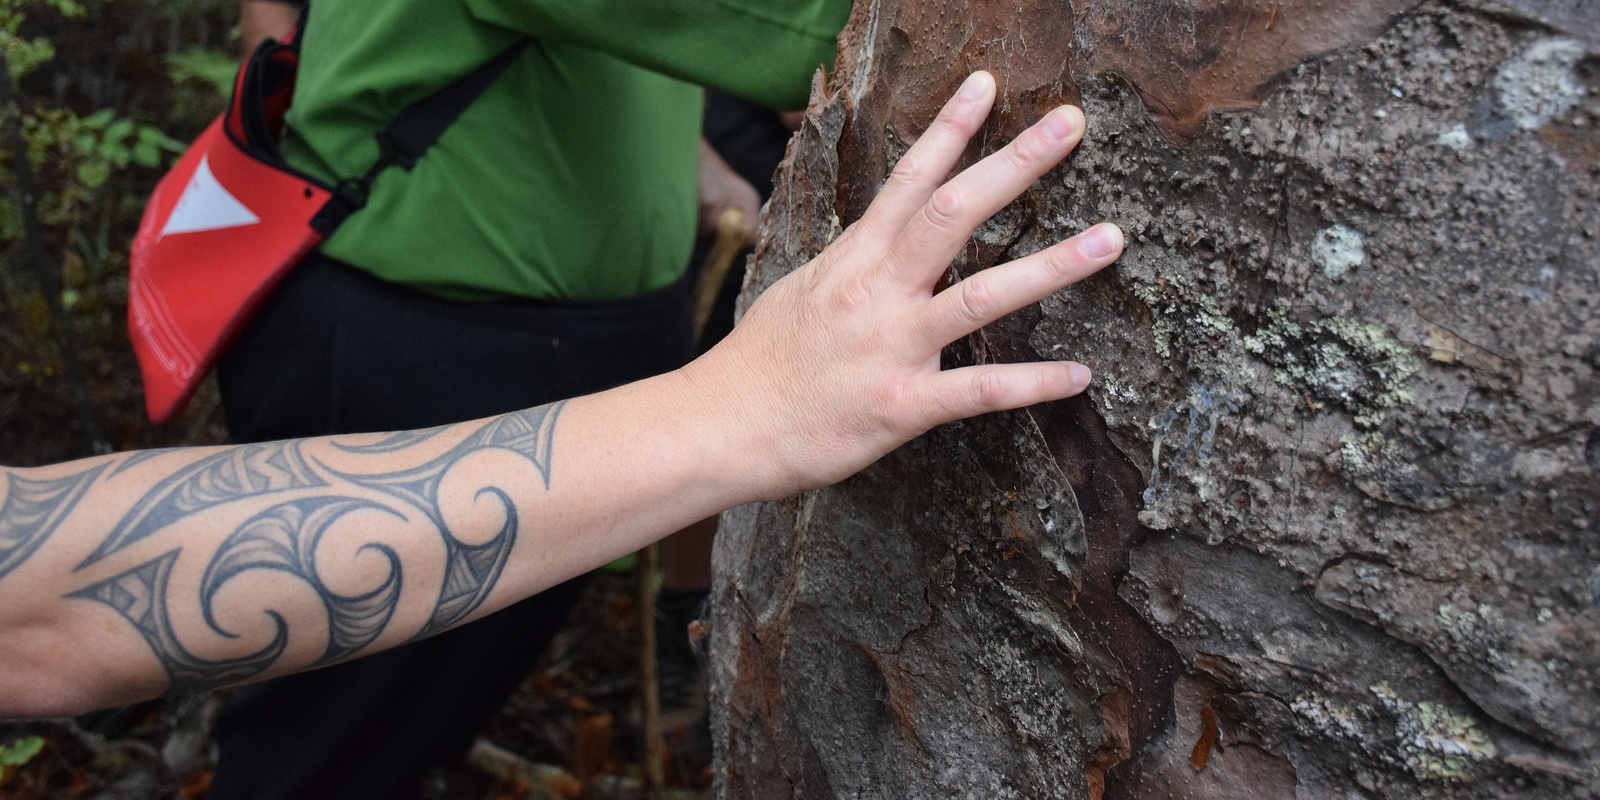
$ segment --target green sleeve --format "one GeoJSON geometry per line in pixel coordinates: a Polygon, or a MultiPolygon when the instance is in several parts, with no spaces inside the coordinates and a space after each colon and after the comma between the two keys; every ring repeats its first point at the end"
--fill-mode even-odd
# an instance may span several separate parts
{"type": "Polygon", "coordinates": [[[464,0],[468,11],[483,21],[553,41],[562,41],[602,51],[650,70],[753,99],[780,110],[804,106],[812,72],[833,63],[836,37],[848,17],[851,0],[464,0]]]}

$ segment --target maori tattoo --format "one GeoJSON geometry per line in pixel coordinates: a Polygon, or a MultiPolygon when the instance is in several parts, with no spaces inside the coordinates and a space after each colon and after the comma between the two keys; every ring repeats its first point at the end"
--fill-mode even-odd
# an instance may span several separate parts
{"type": "Polygon", "coordinates": [[[445,528],[447,551],[447,572],[433,613],[428,622],[413,639],[422,638],[438,632],[461,620],[482,602],[494,585],[505,565],[516,537],[518,520],[514,506],[508,496],[500,489],[489,487],[478,492],[491,494],[499,499],[506,511],[506,521],[497,536],[484,544],[475,546],[460,544],[445,528]]]}
{"type": "Polygon", "coordinates": [[[223,504],[268,493],[328,485],[312,470],[300,453],[298,441],[279,443],[253,444],[234,447],[196,461],[161,482],[121,520],[108,538],[76,568],[81,570],[182,518],[223,504]]]}
{"type": "Polygon", "coordinates": [[[428,429],[396,432],[383,435],[379,440],[361,445],[347,445],[335,442],[334,447],[345,452],[356,454],[376,454],[397,451],[419,444],[438,435],[453,426],[446,425],[428,429]]]}
{"type": "Polygon", "coordinates": [[[111,471],[107,473],[107,477],[113,477],[139,464],[177,451],[182,448],[163,448],[147,450],[136,451],[121,459],[111,471]]]}
{"type": "Polygon", "coordinates": [[[86,489],[107,466],[102,464],[74,475],[51,480],[39,481],[8,474],[5,502],[0,508],[0,579],[23,563],[80,501],[86,489]]]}
{"type": "Polygon", "coordinates": [[[315,566],[315,552],[325,531],[344,514],[367,507],[400,516],[382,505],[363,500],[339,497],[316,497],[280,504],[248,520],[223,543],[207,569],[201,584],[201,607],[207,623],[215,632],[233,639],[236,635],[220,627],[214,617],[214,596],[223,584],[239,573],[254,569],[273,569],[290,573],[313,587],[328,613],[329,641],[318,665],[358,652],[380,635],[398,604],[401,585],[401,568],[398,555],[389,547],[376,543],[365,544],[360,550],[374,549],[388,559],[388,572],[376,588],[356,596],[341,595],[326,587],[315,566]]]}
{"type": "MultiPolygon", "coordinates": [[[[493,418],[440,455],[412,468],[383,474],[346,474],[304,455],[299,442],[243,445],[200,458],[160,482],[119,521],[109,536],[77,569],[82,570],[186,517],[221,505],[307,489],[333,489],[333,478],[392,498],[415,509],[438,530],[446,550],[444,578],[431,614],[414,638],[423,638],[460,622],[484,602],[502,574],[519,532],[520,518],[507,491],[492,485],[478,489],[475,499],[497,499],[505,520],[494,537],[479,544],[465,544],[448,525],[439,504],[440,487],[447,473],[469,454],[490,449],[514,452],[533,464],[549,489],[554,428],[564,402],[493,418]]],[[[227,536],[206,566],[198,592],[199,608],[209,631],[225,639],[239,638],[216,618],[217,597],[231,580],[251,570],[275,570],[292,576],[312,589],[326,613],[328,638],[317,665],[355,655],[379,638],[397,611],[404,582],[400,554],[380,541],[358,546],[356,556],[371,551],[386,561],[386,569],[373,587],[358,587],[357,594],[341,594],[328,586],[319,570],[317,556],[325,536],[345,515],[370,508],[404,520],[408,517],[392,505],[347,493],[299,491],[248,518],[227,536]]],[[[176,634],[170,616],[170,575],[181,550],[176,549],[68,595],[112,607],[139,631],[168,675],[174,692],[210,688],[247,680],[271,668],[286,650],[289,623],[281,611],[264,610],[277,629],[270,642],[251,654],[225,659],[206,658],[189,650],[176,634]]],[[[11,486],[0,514],[0,577],[27,556],[74,505],[106,466],[102,465],[73,477],[41,482],[10,476],[11,486]]],[[[440,435],[447,427],[433,430],[390,434],[363,445],[332,445],[343,452],[368,455],[398,452],[440,435]]]]}
{"type": "Polygon", "coordinates": [[[180,552],[174,549],[146,563],[67,596],[101,602],[115,609],[135,627],[147,642],[168,674],[171,691],[188,691],[219,687],[247,679],[269,668],[281,654],[287,641],[287,624],[277,612],[267,611],[276,625],[276,632],[271,642],[259,651],[242,657],[218,660],[198,657],[186,649],[175,636],[167,610],[168,586],[172,567],[180,552]]]}
{"type": "Polygon", "coordinates": [[[347,481],[392,495],[422,510],[443,535],[446,548],[446,578],[431,617],[415,638],[427,637],[460,621],[483,602],[495,584],[515,543],[519,523],[513,505],[504,492],[491,486],[480,491],[497,497],[505,507],[506,521],[498,535],[481,545],[465,545],[450,531],[438,508],[438,489],[445,473],[467,454],[484,449],[505,449],[520,454],[536,466],[548,490],[550,479],[550,458],[554,428],[565,401],[509,414],[490,421],[441,456],[411,470],[376,476],[335,473],[347,481]]]}

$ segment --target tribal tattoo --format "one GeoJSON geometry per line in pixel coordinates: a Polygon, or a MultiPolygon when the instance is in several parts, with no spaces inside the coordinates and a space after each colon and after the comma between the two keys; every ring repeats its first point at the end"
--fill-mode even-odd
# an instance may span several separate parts
{"type": "Polygon", "coordinates": [[[234,447],[196,461],[161,482],[130,511],[101,545],[76,568],[81,570],[183,518],[210,508],[248,498],[295,489],[327,486],[326,481],[312,471],[299,451],[299,441],[253,444],[234,447]]]}
{"type": "Polygon", "coordinates": [[[320,576],[315,563],[315,552],[324,532],[343,515],[359,509],[375,509],[404,519],[385,506],[362,500],[340,497],[314,497],[277,505],[243,523],[223,544],[209,564],[201,583],[201,608],[210,629],[230,639],[237,636],[219,626],[214,617],[214,595],[229,579],[247,570],[272,569],[292,574],[314,588],[328,615],[329,641],[318,665],[358,652],[379,636],[398,605],[402,574],[399,556],[388,546],[378,543],[363,544],[360,551],[375,550],[388,560],[387,574],[377,587],[357,596],[343,596],[329,589],[320,576]]]}
{"type": "MultiPolygon", "coordinates": [[[[480,545],[465,545],[452,533],[439,510],[438,491],[445,473],[469,453],[487,449],[506,449],[524,456],[538,469],[548,490],[550,479],[550,458],[554,428],[564,402],[517,412],[494,419],[442,455],[414,469],[386,475],[350,475],[329,470],[344,480],[392,495],[424,512],[443,536],[446,547],[446,578],[429,621],[414,638],[423,638],[454,625],[481,604],[495,584],[515,543],[519,523],[512,502],[502,491],[489,486],[478,493],[495,495],[505,507],[506,521],[498,536],[480,545]]],[[[386,439],[368,447],[386,447],[386,439]]]]}
{"type": "Polygon", "coordinates": [[[412,431],[404,431],[385,434],[376,441],[360,445],[347,445],[337,442],[332,443],[333,447],[342,451],[355,454],[378,454],[399,451],[416,445],[433,438],[447,430],[453,426],[440,426],[432,428],[412,431]]]}
{"type": "Polygon", "coordinates": [[[255,653],[231,659],[213,659],[196,656],[181,644],[173,629],[167,608],[170,573],[181,551],[174,549],[144,564],[66,596],[97,601],[114,608],[135,627],[154,652],[169,676],[169,691],[192,691],[218,687],[248,679],[268,669],[282,654],[288,635],[288,623],[277,612],[266,611],[277,629],[271,641],[255,653]]]}
{"type": "Polygon", "coordinates": [[[107,466],[102,464],[71,476],[52,480],[36,481],[8,474],[5,504],[0,507],[0,579],[24,562],[78,504],[87,488],[107,466]]]}
{"type": "Polygon", "coordinates": [[[139,464],[173,453],[180,452],[182,448],[163,448],[137,451],[128,454],[124,457],[107,473],[107,477],[113,477],[139,464]]]}
{"type": "MultiPolygon", "coordinates": [[[[496,535],[481,544],[466,544],[451,530],[440,508],[439,489],[448,472],[470,454],[487,450],[508,450],[532,462],[548,491],[551,480],[554,429],[564,402],[496,417],[441,454],[416,467],[385,474],[345,473],[305,454],[301,442],[242,445],[203,457],[161,481],[118,522],[108,537],[75,569],[82,571],[188,517],[226,504],[287,495],[237,526],[212,555],[200,581],[198,604],[207,627],[225,640],[240,637],[220,623],[215,605],[219,594],[234,577],[260,569],[287,573],[310,587],[323,606],[329,634],[318,665],[356,655],[383,635],[398,607],[405,573],[400,553],[376,540],[357,547],[355,554],[374,553],[386,563],[382,575],[353,595],[333,591],[319,572],[318,552],[326,533],[345,516],[364,509],[387,514],[403,522],[411,517],[391,505],[334,491],[336,482],[386,495],[415,510],[440,533],[446,552],[444,578],[429,618],[413,638],[431,635],[462,621],[485,601],[504,569],[519,532],[520,519],[508,491],[494,485],[478,489],[474,499],[495,498],[503,509],[505,519],[496,535]]],[[[175,549],[66,596],[106,604],[125,618],[143,637],[168,674],[174,692],[214,687],[250,679],[273,667],[287,646],[290,625],[280,611],[264,610],[276,630],[270,642],[252,654],[217,659],[194,653],[180,639],[169,616],[171,574],[182,549],[175,549]]],[[[12,475],[0,517],[0,579],[30,556],[107,468],[102,464],[73,476],[39,482],[12,475]]],[[[400,452],[441,435],[447,428],[391,434],[364,445],[332,444],[341,452],[362,456],[400,452]]],[[[132,465],[124,459],[110,475],[132,465]]]]}

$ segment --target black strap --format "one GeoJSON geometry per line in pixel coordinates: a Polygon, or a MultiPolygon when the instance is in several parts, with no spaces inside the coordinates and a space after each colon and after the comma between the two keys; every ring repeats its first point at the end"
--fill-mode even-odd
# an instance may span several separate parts
{"type": "Polygon", "coordinates": [[[343,180],[336,187],[333,196],[311,221],[311,226],[325,237],[329,236],[352,214],[365,205],[373,182],[380,173],[394,165],[409,170],[442,135],[509,67],[531,44],[531,38],[523,38],[471,72],[407,106],[375,135],[380,149],[378,158],[362,177],[343,180]]]}
{"type": "Polygon", "coordinates": [[[525,38],[473,71],[430,95],[408,106],[377,134],[380,145],[380,161],[386,158],[409,170],[427,149],[486,91],[527,47],[531,41],[525,38]]]}

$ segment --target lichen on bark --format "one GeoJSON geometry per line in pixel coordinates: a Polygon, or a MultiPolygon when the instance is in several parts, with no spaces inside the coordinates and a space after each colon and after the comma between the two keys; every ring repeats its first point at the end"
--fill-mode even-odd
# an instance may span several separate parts
{"type": "Polygon", "coordinates": [[[1102,218],[1121,223],[1130,241],[1121,265],[953,346],[950,361],[1077,358],[1097,369],[1088,398],[940,429],[839,487],[729,515],[719,546],[713,648],[722,797],[1240,797],[1594,797],[1600,789],[1600,309],[1600,6],[1572,2],[1033,2],[862,0],[842,36],[839,69],[819,84],[765,222],[752,293],[804,261],[859,215],[890,164],[970,69],[991,68],[1001,80],[995,119],[967,155],[976,159],[1059,101],[1082,103],[1090,128],[1081,150],[980,231],[953,271],[958,276],[1029,253],[1102,218]]]}

